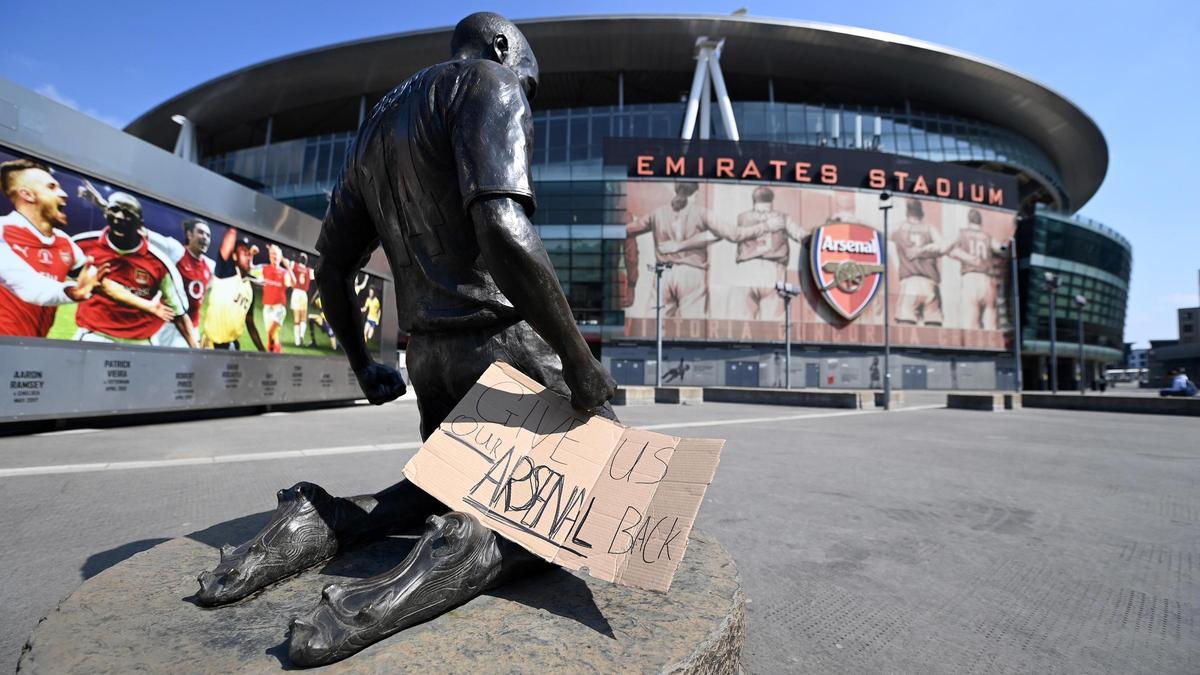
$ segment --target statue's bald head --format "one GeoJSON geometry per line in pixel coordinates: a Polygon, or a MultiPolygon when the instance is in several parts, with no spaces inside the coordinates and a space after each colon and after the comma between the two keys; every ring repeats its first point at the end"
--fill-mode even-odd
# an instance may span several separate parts
{"type": "Polygon", "coordinates": [[[512,22],[497,14],[486,12],[479,12],[466,17],[456,25],[451,42],[451,50],[454,58],[477,58],[495,61],[504,65],[518,75],[528,99],[533,99],[537,89],[539,77],[538,63],[530,45],[523,34],[512,22]]]}

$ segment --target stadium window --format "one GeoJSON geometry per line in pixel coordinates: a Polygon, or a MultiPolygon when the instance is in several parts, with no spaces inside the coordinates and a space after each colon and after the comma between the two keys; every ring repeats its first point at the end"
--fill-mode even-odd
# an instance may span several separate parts
{"type": "Polygon", "coordinates": [[[589,158],[588,145],[590,137],[588,130],[588,118],[574,116],[570,119],[569,134],[570,159],[573,161],[589,158]]]}

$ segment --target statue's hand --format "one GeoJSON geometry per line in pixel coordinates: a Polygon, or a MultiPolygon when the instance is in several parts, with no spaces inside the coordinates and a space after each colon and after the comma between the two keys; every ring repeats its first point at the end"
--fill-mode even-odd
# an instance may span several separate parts
{"type": "Polygon", "coordinates": [[[579,410],[592,410],[602,405],[613,397],[616,392],[616,382],[602,365],[595,358],[589,358],[588,362],[580,366],[571,368],[564,368],[564,379],[572,394],[572,405],[579,410]]]}
{"type": "Polygon", "coordinates": [[[402,396],[406,391],[406,386],[401,375],[396,369],[380,363],[372,362],[366,367],[355,372],[361,388],[370,403],[374,405],[381,405],[402,396]]]}

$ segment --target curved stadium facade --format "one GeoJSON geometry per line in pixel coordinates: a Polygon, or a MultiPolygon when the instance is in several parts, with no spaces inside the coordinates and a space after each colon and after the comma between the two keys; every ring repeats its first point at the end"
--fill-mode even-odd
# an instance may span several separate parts
{"type": "MultiPolygon", "coordinates": [[[[840,263],[813,243],[882,230],[881,188],[892,191],[890,265],[895,386],[915,388],[986,388],[1012,386],[1014,310],[1019,307],[1025,388],[1043,388],[1049,369],[1050,300],[1044,273],[1058,275],[1056,310],[1060,384],[1073,387],[1080,340],[1089,374],[1120,359],[1132,251],[1127,241],[1109,228],[1074,215],[1098,190],[1108,167],[1107,145],[1095,123],[1064,96],[999,66],[943,47],[886,33],[802,22],[711,16],[609,16],[518,21],[538,56],[543,74],[534,107],[533,175],[539,204],[533,216],[584,332],[625,384],[654,381],[654,309],[662,285],[667,383],[781,385],[785,320],[792,333],[792,386],[877,387],[882,338],[881,301],[821,277],[822,266],[840,263]],[[1006,242],[1016,240],[1020,298],[1014,308],[1006,242]],[[786,313],[771,278],[802,289],[786,313]],[[675,244],[690,237],[700,243],[680,252],[675,244]],[[656,280],[654,263],[674,263],[656,280]],[[715,65],[698,69],[698,58],[707,56],[715,65]]],[[[357,127],[383,94],[415,71],[448,57],[450,28],[386,36],[312,50],[247,67],[186,91],[136,119],[125,130],[161,147],[196,156],[201,165],[319,218],[357,127]],[[179,114],[195,134],[180,142],[179,114]]]]}

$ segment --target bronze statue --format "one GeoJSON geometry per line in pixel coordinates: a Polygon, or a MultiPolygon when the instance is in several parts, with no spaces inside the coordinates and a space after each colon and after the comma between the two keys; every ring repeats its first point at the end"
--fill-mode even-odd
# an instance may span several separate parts
{"type": "MultiPolygon", "coordinates": [[[[533,129],[529,104],[538,84],[538,63],[523,34],[509,21],[492,13],[476,13],[457,24],[451,43],[452,59],[417,72],[383,98],[363,124],[334,189],[317,246],[321,254],[316,276],[325,312],[369,401],[379,405],[403,395],[406,386],[396,369],[372,361],[365,345],[353,288],[354,276],[374,249],[382,244],[393,272],[401,327],[411,335],[407,353],[408,372],[418,393],[422,438],[427,438],[494,360],[507,361],[550,389],[570,398],[576,407],[610,417],[615,382],[593,357],[578,330],[545,248],[528,218],[536,206],[529,166],[533,129]]],[[[425,534],[400,566],[373,578],[327,586],[314,611],[291,622],[288,651],[293,665],[310,666],[334,662],[410,625],[432,618],[503,582],[542,568],[544,562],[489,531],[468,514],[453,512],[406,480],[374,495],[338,498],[307,482],[279,492],[279,506],[269,524],[246,545],[223,548],[217,568],[200,576],[199,602],[209,606],[230,603],[325,560],[349,545],[426,524],[425,534]]]]}

